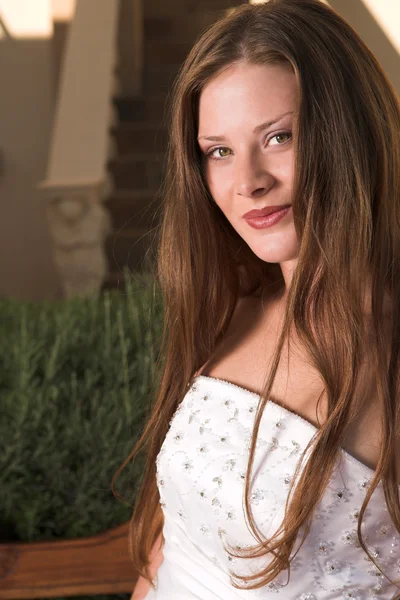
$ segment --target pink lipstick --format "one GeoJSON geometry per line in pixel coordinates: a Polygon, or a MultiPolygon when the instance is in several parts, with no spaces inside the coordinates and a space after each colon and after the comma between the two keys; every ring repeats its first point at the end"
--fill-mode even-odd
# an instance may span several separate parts
{"type": "Polygon", "coordinates": [[[279,206],[267,207],[263,209],[250,211],[242,216],[250,226],[256,229],[262,229],[273,225],[277,223],[290,211],[291,205],[287,205],[283,206],[279,206]]]}

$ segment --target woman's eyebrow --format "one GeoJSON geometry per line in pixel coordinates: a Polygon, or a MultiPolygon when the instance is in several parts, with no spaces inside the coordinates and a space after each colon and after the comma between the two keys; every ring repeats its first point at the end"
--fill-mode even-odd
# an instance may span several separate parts
{"type": "MultiPolygon", "coordinates": [[[[295,111],[289,111],[269,121],[267,121],[259,125],[254,128],[253,133],[255,134],[259,133],[265,129],[266,129],[278,122],[286,116],[293,113],[295,111]]],[[[197,141],[202,139],[210,141],[223,141],[226,139],[225,136],[198,136],[197,141]]]]}
{"type": "Polygon", "coordinates": [[[293,114],[294,111],[289,111],[269,121],[263,123],[254,128],[253,133],[259,133],[265,129],[269,128],[270,127],[278,122],[286,116],[290,114],[293,114]]]}

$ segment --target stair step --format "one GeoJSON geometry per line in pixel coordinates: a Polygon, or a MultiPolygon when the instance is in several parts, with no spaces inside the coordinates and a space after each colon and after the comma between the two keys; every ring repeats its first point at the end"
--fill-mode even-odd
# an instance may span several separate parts
{"type": "Polygon", "coordinates": [[[172,65],[179,65],[183,63],[189,52],[192,46],[193,42],[190,42],[170,40],[167,44],[165,40],[145,40],[144,45],[144,65],[161,65],[165,64],[172,65]]]}
{"type": "Polygon", "coordinates": [[[163,126],[148,125],[147,123],[133,123],[125,122],[112,127],[110,133],[115,138],[118,155],[126,155],[134,153],[143,152],[147,153],[152,152],[159,154],[165,151],[167,146],[168,132],[163,126]]]}
{"type": "Polygon", "coordinates": [[[159,215],[159,211],[161,204],[160,197],[156,191],[149,191],[145,190],[140,192],[116,192],[109,197],[104,203],[110,214],[113,225],[115,231],[131,229],[132,228],[152,228],[158,224],[159,215]]]}
{"type": "Polygon", "coordinates": [[[105,241],[105,249],[110,272],[119,271],[126,267],[133,270],[137,270],[141,271],[149,268],[149,262],[152,258],[151,248],[154,236],[154,230],[147,228],[123,228],[123,229],[115,231],[108,235],[105,241]]]}
{"type": "Polygon", "coordinates": [[[178,74],[181,65],[166,65],[147,65],[144,70],[143,77],[143,85],[144,95],[160,92],[168,93],[172,86],[178,74]]]}
{"type": "Polygon", "coordinates": [[[201,3],[197,0],[191,0],[186,3],[188,13],[196,13],[203,14],[208,12],[223,11],[227,11],[240,5],[243,4],[243,0],[201,0],[201,3]]]}
{"type": "Polygon", "coordinates": [[[202,31],[223,16],[226,11],[222,9],[212,11],[202,12],[196,15],[196,19],[191,15],[180,14],[156,15],[152,15],[144,17],[144,35],[146,40],[156,41],[163,40],[168,43],[173,39],[178,38],[182,43],[192,44],[202,31]]]}
{"type": "Polygon", "coordinates": [[[147,153],[149,154],[138,153],[134,154],[129,154],[118,156],[108,162],[108,169],[111,174],[115,188],[119,190],[140,189],[152,189],[157,188],[161,185],[164,169],[165,162],[163,154],[147,153]]]}
{"type": "Polygon", "coordinates": [[[187,11],[187,0],[174,0],[171,6],[171,2],[166,2],[166,0],[151,0],[151,2],[143,2],[144,17],[151,16],[168,16],[172,15],[185,14],[187,11]]]}
{"type": "Polygon", "coordinates": [[[200,15],[205,12],[215,10],[225,10],[243,4],[243,0],[175,0],[172,4],[163,0],[151,0],[151,2],[144,3],[144,17],[161,16],[167,16],[189,15],[194,12],[200,15]]]}
{"type": "Polygon", "coordinates": [[[177,32],[176,20],[170,15],[155,16],[151,15],[152,16],[145,16],[143,20],[144,34],[144,39],[149,40],[154,40],[165,39],[169,41],[171,37],[175,36],[177,32]]]}
{"type": "Polygon", "coordinates": [[[120,123],[125,122],[135,122],[139,123],[145,121],[151,121],[162,122],[165,116],[166,110],[166,95],[165,92],[160,94],[146,94],[146,97],[128,96],[115,97],[113,101],[120,123]]]}

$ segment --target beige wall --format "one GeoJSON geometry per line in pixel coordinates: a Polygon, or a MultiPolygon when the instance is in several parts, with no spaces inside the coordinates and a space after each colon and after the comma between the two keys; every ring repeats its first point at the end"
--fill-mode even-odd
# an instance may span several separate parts
{"type": "Polygon", "coordinates": [[[58,278],[51,257],[51,247],[42,196],[36,190],[37,184],[45,178],[50,134],[53,115],[53,95],[51,61],[51,39],[0,39],[0,69],[1,83],[0,106],[0,147],[3,155],[4,163],[0,178],[0,295],[37,299],[58,297],[60,293],[58,278]]]}
{"type": "Polygon", "coordinates": [[[76,6],[76,0],[52,0],[52,13],[53,19],[66,21],[71,19],[74,13],[76,6]]]}
{"type": "Polygon", "coordinates": [[[347,20],[358,33],[376,56],[398,93],[400,94],[400,57],[397,47],[400,43],[400,20],[396,16],[399,10],[397,1],[391,0],[391,5],[384,0],[329,0],[329,4],[342,16],[347,20]],[[394,18],[391,22],[389,15],[394,18]]]}
{"type": "Polygon", "coordinates": [[[52,28],[51,9],[50,0],[20,0],[0,0],[0,13],[9,31],[13,38],[37,38],[50,37],[52,28]]]}
{"type": "Polygon", "coordinates": [[[400,3],[396,0],[362,0],[365,6],[383,30],[388,38],[399,54],[400,54],[400,3]]]}

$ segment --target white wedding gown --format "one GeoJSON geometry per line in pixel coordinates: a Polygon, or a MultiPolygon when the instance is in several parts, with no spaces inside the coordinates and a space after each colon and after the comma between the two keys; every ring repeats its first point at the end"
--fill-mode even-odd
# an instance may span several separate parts
{"type": "MultiPolygon", "coordinates": [[[[290,581],[287,585],[287,572],[283,572],[271,583],[255,590],[237,589],[231,583],[229,572],[235,572],[238,576],[256,572],[268,561],[267,557],[255,559],[231,558],[224,549],[223,542],[244,547],[256,543],[246,524],[243,501],[244,483],[253,423],[259,399],[258,395],[226,381],[206,376],[197,376],[170,423],[170,427],[157,459],[157,482],[160,493],[160,501],[165,517],[163,559],[156,578],[156,590],[150,589],[145,600],[233,600],[257,598],[290,600],[377,599],[388,600],[394,598],[398,589],[384,577],[358,545],[356,529],[358,513],[374,472],[343,450],[334,473],[314,516],[310,533],[291,565],[290,581]]],[[[306,420],[270,401],[265,408],[261,423],[252,477],[251,502],[256,523],[264,535],[270,536],[276,532],[283,519],[289,484],[302,451],[316,432],[316,428],[306,420]]],[[[395,529],[385,505],[381,484],[374,493],[364,518],[363,532],[369,549],[386,575],[394,580],[400,578],[400,536],[395,529]]]]}

